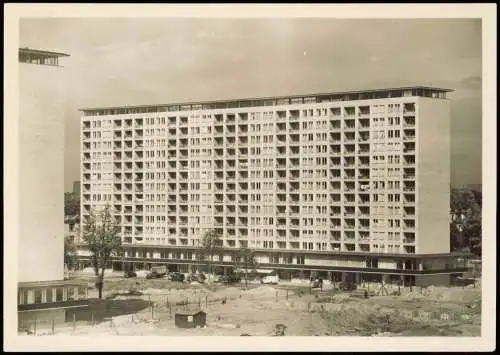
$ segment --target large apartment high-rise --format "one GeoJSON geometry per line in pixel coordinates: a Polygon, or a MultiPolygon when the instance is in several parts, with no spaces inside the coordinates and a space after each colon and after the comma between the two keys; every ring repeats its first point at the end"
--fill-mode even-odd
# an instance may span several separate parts
{"type": "Polygon", "coordinates": [[[109,204],[122,230],[122,238],[126,251],[124,262],[144,264],[162,263],[181,270],[192,270],[205,262],[198,251],[203,234],[213,228],[223,236],[223,248],[215,261],[221,266],[230,266],[236,249],[246,247],[256,249],[260,268],[276,269],[288,275],[303,271],[318,272],[331,279],[357,278],[403,280],[406,284],[447,283],[450,275],[462,271],[455,256],[450,254],[449,209],[450,186],[450,102],[446,97],[447,89],[416,86],[362,91],[161,105],[94,108],[83,109],[81,127],[82,156],[81,187],[82,221],[92,209],[109,204]]]}
{"type": "Polygon", "coordinates": [[[19,54],[19,158],[19,183],[18,288],[18,306],[20,310],[39,308],[70,306],[75,300],[87,299],[87,285],[81,282],[64,280],[64,207],[63,203],[64,183],[64,112],[65,108],[63,68],[59,64],[59,59],[69,55],[61,53],[23,48],[19,48],[19,54]]]}

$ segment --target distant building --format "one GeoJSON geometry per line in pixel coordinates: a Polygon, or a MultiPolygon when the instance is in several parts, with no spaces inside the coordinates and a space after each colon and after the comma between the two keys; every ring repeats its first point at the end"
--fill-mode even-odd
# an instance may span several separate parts
{"type": "Polygon", "coordinates": [[[78,196],[80,195],[80,181],[74,181],[73,184],[73,193],[78,196]]]}
{"type": "Polygon", "coordinates": [[[20,135],[19,154],[19,183],[23,188],[19,190],[19,219],[18,310],[26,310],[34,308],[67,307],[87,298],[87,284],[73,281],[64,281],[64,133],[64,83],[59,59],[67,54],[24,48],[19,48],[19,129],[20,135]]]}
{"type": "Polygon", "coordinates": [[[64,195],[64,201],[66,201],[70,200],[73,195],[73,192],[65,192],[64,195]]]}

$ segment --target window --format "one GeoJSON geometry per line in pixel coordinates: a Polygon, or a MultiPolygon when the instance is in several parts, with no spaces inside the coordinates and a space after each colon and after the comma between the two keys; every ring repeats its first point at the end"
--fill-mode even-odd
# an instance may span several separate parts
{"type": "Polygon", "coordinates": [[[63,289],[61,288],[56,288],[56,297],[55,301],[58,302],[64,301],[63,300],[63,289]]]}
{"type": "Polygon", "coordinates": [[[52,294],[52,290],[51,288],[47,288],[46,290],[45,288],[45,303],[50,303],[54,301],[53,298],[52,294]]]}
{"type": "Polygon", "coordinates": [[[28,304],[28,291],[26,290],[22,290],[20,293],[20,304],[28,304]]]}
{"type": "Polygon", "coordinates": [[[40,289],[38,289],[34,291],[34,303],[37,304],[42,303],[42,290],[40,289]]]}
{"type": "Polygon", "coordinates": [[[67,290],[67,300],[75,300],[75,288],[71,287],[70,286],[67,290]]]}

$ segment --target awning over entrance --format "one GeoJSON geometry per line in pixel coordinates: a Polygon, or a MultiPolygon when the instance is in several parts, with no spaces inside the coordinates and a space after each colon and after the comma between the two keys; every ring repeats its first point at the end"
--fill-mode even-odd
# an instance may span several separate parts
{"type": "Polygon", "coordinates": [[[255,271],[259,274],[270,274],[274,272],[274,270],[270,269],[256,269],[255,271]]]}
{"type": "MultiPolygon", "coordinates": [[[[248,269],[248,273],[266,274],[270,274],[274,272],[274,270],[270,269],[259,269],[251,270],[253,269],[248,269]]],[[[245,273],[245,269],[237,268],[239,269],[235,269],[234,272],[239,273],[245,273]]]]}

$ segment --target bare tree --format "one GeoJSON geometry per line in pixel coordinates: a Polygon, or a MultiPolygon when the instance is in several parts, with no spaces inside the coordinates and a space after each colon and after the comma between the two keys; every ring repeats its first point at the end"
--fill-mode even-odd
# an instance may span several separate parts
{"type": "Polygon", "coordinates": [[[208,273],[211,274],[212,272],[212,265],[213,257],[219,248],[220,249],[222,245],[221,235],[214,230],[208,230],[203,236],[202,241],[202,245],[203,253],[209,256],[208,265],[208,273]]]}
{"type": "Polygon", "coordinates": [[[255,270],[257,263],[255,255],[255,251],[246,247],[242,247],[244,248],[239,249],[236,255],[236,258],[237,264],[239,268],[244,270],[245,274],[245,287],[247,287],[248,276],[249,270],[255,270]]]}
{"type": "Polygon", "coordinates": [[[106,205],[103,211],[96,216],[93,211],[85,221],[83,228],[83,240],[89,250],[96,277],[96,288],[98,289],[99,297],[101,300],[104,281],[104,273],[107,265],[114,255],[120,255],[121,249],[120,227],[116,225],[110,211],[109,205],[106,205]]]}

